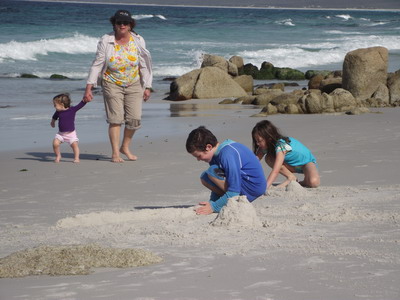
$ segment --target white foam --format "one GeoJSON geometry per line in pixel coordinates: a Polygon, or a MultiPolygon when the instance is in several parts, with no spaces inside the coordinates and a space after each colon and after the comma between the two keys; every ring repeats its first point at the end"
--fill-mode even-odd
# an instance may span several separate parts
{"type": "Polygon", "coordinates": [[[155,15],[151,14],[142,14],[140,15],[132,15],[132,18],[136,20],[146,19],[157,18],[164,20],[166,20],[168,19],[164,16],[159,14],[155,15]]]}
{"type": "MultiPolygon", "coordinates": [[[[69,72],[61,71],[63,72],[58,72],[56,73],[67,77],[71,79],[86,79],[88,75],[88,72],[69,72]]],[[[33,72],[33,74],[41,78],[50,78],[51,75],[56,74],[53,72],[33,72]]]]}
{"type": "Polygon", "coordinates": [[[352,19],[352,16],[351,16],[347,14],[339,14],[341,15],[337,15],[334,17],[345,19],[343,20],[348,20],[352,19]]]}
{"type": "Polygon", "coordinates": [[[295,25],[292,20],[293,19],[283,19],[285,20],[281,20],[274,22],[277,24],[288,26],[295,26],[295,25]]]}
{"type": "Polygon", "coordinates": [[[0,45],[0,61],[6,60],[37,60],[38,55],[47,55],[51,53],[77,54],[90,53],[95,53],[97,45],[98,38],[75,33],[72,37],[49,39],[44,39],[26,42],[12,41],[0,45]]]}
{"type": "Polygon", "coordinates": [[[314,66],[334,64],[343,61],[347,53],[356,49],[363,48],[373,47],[378,45],[386,48],[390,51],[396,51],[400,49],[400,40],[394,36],[357,35],[335,35],[330,40],[323,42],[318,42],[314,43],[310,42],[306,44],[281,45],[277,48],[270,48],[275,46],[270,44],[268,48],[253,51],[245,50],[236,54],[240,56],[248,63],[251,63],[259,67],[261,66],[262,62],[267,61],[271,63],[276,67],[305,68],[309,68],[314,66]]]}

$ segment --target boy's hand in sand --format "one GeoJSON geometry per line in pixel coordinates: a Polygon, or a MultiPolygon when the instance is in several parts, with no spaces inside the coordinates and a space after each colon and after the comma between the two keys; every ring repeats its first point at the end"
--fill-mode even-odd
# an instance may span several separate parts
{"type": "Polygon", "coordinates": [[[199,205],[200,206],[196,209],[195,210],[196,214],[207,215],[213,213],[213,210],[209,202],[200,202],[199,205]]]}

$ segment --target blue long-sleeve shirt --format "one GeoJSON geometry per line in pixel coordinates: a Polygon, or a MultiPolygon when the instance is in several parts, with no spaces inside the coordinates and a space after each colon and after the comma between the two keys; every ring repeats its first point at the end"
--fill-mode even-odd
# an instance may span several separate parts
{"type": "Polygon", "coordinates": [[[266,187],[266,180],[265,175],[259,160],[251,150],[244,145],[230,140],[226,140],[220,144],[211,161],[210,160],[210,165],[218,165],[224,172],[227,185],[227,192],[221,197],[215,201],[210,202],[212,207],[215,212],[219,212],[222,207],[226,204],[228,199],[237,195],[246,195],[250,202],[254,200],[265,193],[266,187]]]}

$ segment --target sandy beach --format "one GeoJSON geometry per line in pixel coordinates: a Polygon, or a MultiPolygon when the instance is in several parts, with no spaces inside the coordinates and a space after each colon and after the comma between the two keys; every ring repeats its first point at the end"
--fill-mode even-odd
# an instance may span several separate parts
{"type": "Polygon", "coordinates": [[[230,138],[251,147],[251,128],[261,119],[249,117],[261,110],[238,105],[215,109],[216,100],[191,100],[171,104],[171,115],[175,104],[175,115],[151,124],[146,122],[134,141],[134,151],[139,161],[116,164],[109,161],[110,150],[105,131],[103,143],[88,144],[81,140],[81,162],[74,165],[71,151],[66,145],[62,150],[64,157],[60,164],[53,163],[54,156],[49,145],[0,153],[0,210],[0,257],[42,245],[78,245],[97,244],[105,247],[145,249],[161,257],[162,262],[148,266],[121,269],[109,268],[94,269],[90,275],[61,276],[35,276],[0,279],[0,299],[190,299],[333,299],[400,299],[400,193],[399,170],[400,108],[375,109],[372,113],[360,115],[276,115],[267,117],[286,134],[298,138],[312,150],[318,160],[321,176],[321,187],[310,190],[292,184],[288,190],[273,189],[252,203],[257,217],[236,222],[222,222],[219,215],[197,216],[192,209],[197,203],[208,199],[208,192],[200,185],[199,176],[207,164],[197,161],[184,150],[187,134],[199,125],[204,125],[215,133],[219,140],[230,138]]]}

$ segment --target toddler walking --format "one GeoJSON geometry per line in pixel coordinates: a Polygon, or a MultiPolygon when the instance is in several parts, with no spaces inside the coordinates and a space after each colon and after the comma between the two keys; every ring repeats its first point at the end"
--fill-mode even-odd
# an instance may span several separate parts
{"type": "Polygon", "coordinates": [[[79,158],[80,153],[78,145],[79,140],[76,133],[75,128],[75,116],[77,111],[87,104],[82,100],[77,106],[71,106],[71,100],[69,94],[65,93],[66,94],[59,94],[53,98],[53,104],[56,110],[56,111],[52,117],[51,124],[50,124],[54,129],[56,120],[60,121],[58,123],[59,131],[56,135],[53,141],[53,149],[56,156],[55,161],[57,163],[61,161],[61,156],[60,147],[61,143],[66,142],[70,145],[73,150],[74,154],[74,163],[78,163],[80,161],[79,158]]]}

